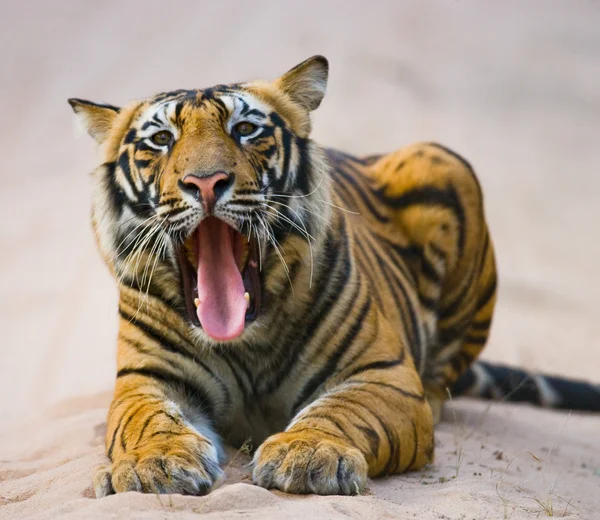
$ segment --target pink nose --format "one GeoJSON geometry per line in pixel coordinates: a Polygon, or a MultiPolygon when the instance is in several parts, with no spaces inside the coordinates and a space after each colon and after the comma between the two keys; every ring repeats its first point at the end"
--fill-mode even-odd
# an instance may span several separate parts
{"type": "Polygon", "coordinates": [[[200,177],[192,174],[188,175],[183,179],[183,183],[192,189],[197,188],[199,197],[201,199],[205,212],[211,213],[217,201],[226,190],[231,186],[233,179],[233,175],[220,171],[209,175],[200,177]]]}

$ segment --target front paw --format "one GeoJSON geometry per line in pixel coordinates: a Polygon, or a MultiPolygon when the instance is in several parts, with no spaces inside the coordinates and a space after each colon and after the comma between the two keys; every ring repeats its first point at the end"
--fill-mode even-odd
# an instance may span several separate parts
{"type": "Polygon", "coordinates": [[[292,493],[312,493],[324,495],[339,494],[349,495],[361,493],[366,483],[368,468],[366,460],[359,450],[344,442],[317,432],[306,432],[300,433],[284,432],[269,437],[258,449],[253,460],[253,479],[256,484],[266,488],[275,488],[292,493]]]}
{"type": "Polygon", "coordinates": [[[162,435],[143,444],[113,461],[112,465],[99,468],[94,478],[94,488],[98,498],[114,493],[133,491],[152,493],[176,493],[190,495],[203,495],[209,491],[217,479],[221,477],[222,471],[219,466],[217,451],[210,441],[194,432],[162,435]]]}

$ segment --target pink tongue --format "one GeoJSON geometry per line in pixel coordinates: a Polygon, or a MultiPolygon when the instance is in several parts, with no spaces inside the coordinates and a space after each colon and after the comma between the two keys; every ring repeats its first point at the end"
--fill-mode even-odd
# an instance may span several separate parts
{"type": "Polygon", "coordinates": [[[234,339],[241,334],[244,328],[247,303],[244,297],[245,291],[241,274],[237,266],[234,250],[234,233],[228,225],[219,219],[209,217],[201,222],[197,232],[198,258],[198,296],[200,300],[200,304],[197,309],[197,315],[204,330],[209,336],[216,340],[223,341],[234,339]]]}

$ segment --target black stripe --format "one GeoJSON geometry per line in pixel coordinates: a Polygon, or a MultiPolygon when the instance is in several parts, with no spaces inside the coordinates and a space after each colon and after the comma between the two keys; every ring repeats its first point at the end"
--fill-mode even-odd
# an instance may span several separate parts
{"type": "Polygon", "coordinates": [[[304,321],[304,332],[299,335],[297,330],[291,330],[287,337],[282,340],[283,344],[289,344],[289,348],[285,350],[283,359],[273,360],[278,362],[278,368],[274,378],[270,382],[267,376],[273,373],[273,369],[269,367],[259,375],[258,381],[267,380],[266,387],[262,390],[265,394],[273,392],[284,380],[309,342],[311,335],[315,333],[320,323],[325,322],[329,313],[346,287],[353,271],[349,252],[348,237],[345,227],[344,220],[340,220],[341,228],[338,230],[330,229],[323,250],[322,267],[314,287],[322,288],[312,306],[311,312],[304,321]]]}
{"type": "MultiPolygon", "coordinates": [[[[324,413],[313,413],[309,411],[306,416],[302,417],[297,424],[302,424],[303,421],[307,419],[318,419],[327,421],[334,425],[338,431],[339,435],[337,437],[344,438],[347,440],[352,440],[348,435],[345,430],[346,430],[335,417],[333,417],[324,413]]],[[[320,427],[317,425],[313,427],[308,426],[300,430],[306,430],[317,429],[320,427]]],[[[294,433],[298,433],[300,431],[294,427],[290,430],[286,430],[294,433]]],[[[328,431],[327,433],[331,435],[328,431]]]]}
{"type": "Polygon", "coordinates": [[[129,199],[124,191],[117,183],[115,174],[116,166],[116,162],[108,162],[101,165],[104,169],[104,173],[102,177],[107,193],[108,192],[112,209],[116,212],[116,218],[120,218],[124,205],[128,203],[129,199]]]}
{"type": "Polygon", "coordinates": [[[124,145],[125,144],[132,144],[136,137],[136,130],[135,128],[131,128],[126,134],[123,140],[124,145]]]}
{"type": "MultiPolygon", "coordinates": [[[[381,474],[385,475],[389,475],[397,472],[398,467],[399,463],[399,440],[394,430],[390,429],[386,423],[380,420],[380,424],[381,424],[385,432],[388,442],[390,446],[390,455],[388,461],[386,465],[382,470],[381,474]]],[[[373,413],[373,415],[379,419],[378,415],[373,413]]]]}
{"type": "MultiPolygon", "coordinates": [[[[161,431],[156,431],[151,434],[150,437],[151,438],[160,435],[179,435],[179,433],[171,430],[159,430],[161,431]]],[[[161,469],[166,472],[161,466],[161,469]]],[[[171,477],[168,475],[167,473],[167,477],[171,477]]]]}
{"type": "Polygon", "coordinates": [[[396,266],[402,273],[409,283],[416,284],[415,276],[408,267],[412,265],[420,265],[423,255],[422,249],[418,246],[413,244],[406,246],[394,243],[376,231],[372,231],[371,236],[375,238],[377,243],[383,244],[383,249],[389,257],[392,264],[396,266]]]}
{"type": "Polygon", "coordinates": [[[373,362],[366,365],[360,366],[354,369],[347,375],[346,379],[349,379],[354,376],[363,372],[371,370],[380,370],[394,367],[402,364],[405,356],[405,351],[403,348],[402,352],[402,356],[400,359],[392,360],[385,360],[373,362]]]}
{"type": "MultiPolygon", "coordinates": [[[[356,248],[354,257],[362,272],[368,279],[372,287],[377,287],[379,282],[378,274],[377,270],[368,268],[371,264],[370,257],[366,249],[362,239],[357,235],[354,240],[354,244],[356,248]],[[363,266],[367,266],[367,268],[361,267],[363,266]]],[[[375,290],[372,295],[380,309],[384,310],[385,308],[381,294],[375,290]]]]}
{"type": "Polygon", "coordinates": [[[415,462],[418,450],[418,435],[416,425],[414,419],[411,419],[411,423],[413,431],[414,444],[413,451],[413,455],[410,461],[407,465],[403,470],[404,471],[411,469],[415,462]]]}
{"type": "MultiPolygon", "coordinates": [[[[314,176],[313,165],[311,155],[311,144],[309,139],[304,139],[296,137],[295,142],[297,149],[299,158],[298,163],[298,168],[295,181],[296,188],[300,190],[302,194],[307,194],[313,191],[311,187],[311,182],[314,176]]],[[[309,232],[312,233],[312,226],[309,227],[309,232]]],[[[321,182],[320,178],[317,182],[321,182]]]]}
{"type": "Polygon", "coordinates": [[[438,306],[439,301],[438,298],[432,298],[427,296],[423,294],[419,291],[418,295],[419,301],[424,309],[433,312],[435,312],[438,306]]]}
{"type": "MultiPolygon", "coordinates": [[[[231,354],[232,356],[232,351],[218,353],[220,357],[226,364],[233,375],[235,380],[243,399],[245,409],[248,409],[249,403],[249,397],[248,393],[253,393],[252,389],[247,389],[238,372],[233,365],[234,360],[230,359],[231,354]]],[[[241,365],[238,360],[237,364],[246,374],[249,381],[251,380],[248,373],[247,369],[241,365]]]]}
{"type": "Polygon", "coordinates": [[[107,454],[108,458],[112,461],[112,454],[113,452],[117,434],[121,425],[122,419],[123,419],[123,415],[122,414],[114,430],[111,438],[111,442],[109,446],[107,454]]]}
{"type": "MultiPolygon", "coordinates": [[[[337,404],[325,403],[318,409],[322,408],[328,412],[332,412],[336,410],[340,411],[344,417],[351,425],[364,432],[368,429],[374,433],[367,434],[370,438],[366,440],[371,444],[371,440],[375,437],[377,438],[377,445],[375,446],[371,445],[375,452],[374,454],[377,455],[380,441],[380,437],[378,433],[370,427],[371,425],[364,415],[347,406],[349,402],[356,405],[357,403],[342,396],[333,395],[327,397],[341,402],[345,404],[337,404]],[[352,421],[348,416],[350,413],[357,421],[365,424],[363,426],[352,421]]],[[[306,418],[313,416],[314,408],[307,413],[306,418]]],[[[369,411],[372,416],[373,412],[361,404],[361,407],[369,411]]]]}
{"type": "Polygon", "coordinates": [[[158,367],[143,367],[141,368],[124,368],[118,371],[117,378],[125,377],[131,375],[135,375],[142,376],[153,379],[162,383],[172,390],[181,394],[197,408],[204,411],[208,415],[211,420],[214,416],[214,407],[205,390],[196,385],[158,367]]]}
{"type": "Polygon", "coordinates": [[[491,319],[489,319],[484,321],[471,323],[470,328],[473,331],[485,332],[486,331],[491,327],[491,319]]]}
{"type": "Polygon", "coordinates": [[[380,440],[380,436],[375,430],[368,426],[356,425],[356,428],[363,432],[369,444],[370,451],[375,458],[379,457],[378,456],[380,440]]]}
{"type": "Polygon", "coordinates": [[[255,108],[249,109],[249,106],[246,106],[242,112],[242,115],[247,116],[256,116],[264,118],[266,118],[266,114],[259,110],[255,108]]]}
{"type": "Polygon", "coordinates": [[[471,175],[476,184],[481,198],[482,191],[480,184],[472,166],[467,160],[460,155],[448,148],[438,143],[433,142],[429,142],[428,145],[435,147],[445,152],[453,157],[459,161],[471,175]]]}
{"type": "Polygon", "coordinates": [[[301,404],[305,402],[323,383],[335,373],[339,361],[352,345],[356,337],[360,331],[364,321],[371,307],[372,301],[370,297],[367,297],[360,310],[356,318],[350,326],[336,350],[329,358],[327,362],[304,386],[291,409],[297,410],[301,404]]]}
{"type": "Polygon", "coordinates": [[[169,209],[166,213],[165,217],[170,219],[179,214],[189,211],[190,207],[181,206],[183,207],[178,207],[169,209]]]}
{"type": "Polygon", "coordinates": [[[442,276],[437,271],[434,267],[423,254],[421,258],[421,272],[425,278],[434,284],[439,285],[442,281],[442,276]]]}
{"type": "Polygon", "coordinates": [[[200,366],[219,386],[225,397],[227,403],[231,403],[231,397],[228,389],[224,382],[214,374],[214,372],[203,362],[197,358],[183,347],[170,341],[163,336],[154,328],[140,320],[130,315],[119,306],[119,313],[121,317],[144,332],[147,336],[166,350],[172,353],[180,355],[200,366]]]}
{"type": "Polygon", "coordinates": [[[187,316],[183,302],[173,300],[167,297],[160,291],[160,287],[154,284],[150,284],[148,288],[142,289],[139,284],[134,278],[124,277],[120,280],[120,284],[125,286],[132,290],[137,291],[145,295],[147,295],[160,301],[160,303],[169,309],[174,311],[183,318],[187,318],[187,316]]]}
{"type": "Polygon", "coordinates": [[[437,336],[437,344],[443,346],[447,345],[451,342],[459,338],[463,335],[465,330],[469,325],[467,319],[464,319],[450,327],[445,327],[439,326],[437,336]]]}
{"type": "Polygon", "coordinates": [[[439,260],[445,262],[447,258],[447,254],[433,242],[429,242],[429,246],[432,252],[437,256],[439,260]]]}
{"type": "Polygon", "coordinates": [[[183,97],[194,99],[197,91],[181,89],[176,90],[160,93],[153,98],[152,102],[156,103],[167,100],[168,98],[172,98],[183,97]]]}
{"type": "MultiPolygon", "coordinates": [[[[352,404],[360,408],[376,419],[386,436],[390,450],[390,457],[385,467],[378,475],[384,475],[393,473],[392,469],[395,463],[397,469],[397,459],[396,461],[398,447],[397,438],[394,431],[390,429],[388,425],[365,403],[350,398],[346,396],[336,395],[335,394],[328,396],[328,399],[334,399],[346,404],[352,404]]],[[[360,416],[358,413],[342,405],[341,408],[352,412],[358,416],[360,416]]]]}
{"type": "Polygon", "coordinates": [[[449,361],[451,365],[457,374],[462,374],[465,370],[474,360],[474,356],[470,354],[463,350],[461,351],[449,361]]]}
{"type": "Polygon", "coordinates": [[[463,289],[457,297],[448,305],[439,312],[438,316],[440,320],[444,320],[457,312],[459,308],[464,302],[466,295],[470,292],[475,281],[475,278],[481,275],[485,264],[485,261],[489,246],[489,235],[486,231],[484,238],[484,242],[481,259],[477,270],[472,269],[469,275],[469,278],[463,289]]]}
{"type": "MultiPolygon", "coordinates": [[[[297,433],[301,433],[310,432],[308,433],[320,432],[327,436],[329,436],[343,440],[353,442],[353,441],[343,430],[340,434],[334,433],[321,427],[317,426],[312,426],[310,427],[301,428],[297,429],[295,428],[290,432],[297,433]]],[[[319,418],[325,418],[324,416],[319,418]]]]}
{"type": "Polygon", "coordinates": [[[144,434],[146,429],[153,418],[162,413],[165,413],[161,410],[159,410],[148,416],[141,429],[136,442],[136,446],[137,446],[143,437],[144,434]]]}
{"type": "Polygon", "coordinates": [[[122,394],[120,398],[112,403],[110,407],[113,411],[114,410],[125,402],[131,399],[138,397],[149,397],[156,398],[160,399],[162,397],[157,394],[150,393],[146,392],[138,392],[133,394],[129,393],[138,389],[132,389],[122,394]]]}
{"type": "Polygon", "coordinates": [[[398,196],[391,197],[386,195],[383,189],[374,191],[381,199],[385,203],[394,208],[401,209],[405,209],[415,205],[420,205],[442,207],[449,209],[455,216],[459,224],[459,252],[464,251],[465,239],[465,226],[466,216],[458,194],[452,186],[442,189],[431,186],[426,186],[409,190],[398,196]]]}
{"type": "Polygon", "coordinates": [[[282,175],[282,183],[281,187],[285,186],[287,181],[289,177],[289,173],[292,141],[290,132],[286,128],[282,127],[282,144],[284,157],[284,161],[282,175]]]}
{"type": "Polygon", "coordinates": [[[336,187],[341,188],[345,191],[352,202],[358,198],[367,208],[372,215],[381,223],[389,223],[389,217],[381,213],[376,207],[370,199],[368,193],[373,191],[370,187],[365,186],[356,179],[359,174],[357,170],[354,170],[354,177],[346,172],[342,169],[345,166],[350,169],[354,169],[349,164],[345,163],[338,166],[333,177],[336,187]],[[341,178],[352,187],[356,195],[353,197],[348,187],[341,182],[341,178]]]}
{"type": "Polygon", "coordinates": [[[483,308],[487,305],[494,295],[496,290],[497,284],[497,279],[495,275],[492,281],[483,294],[479,298],[477,304],[476,311],[477,311],[483,308]]]}
{"type": "MultiPolygon", "coordinates": [[[[373,344],[377,338],[377,330],[379,330],[379,313],[375,313],[375,322],[373,325],[371,333],[369,337],[362,340],[362,346],[360,349],[356,349],[354,353],[348,361],[344,365],[340,367],[338,371],[340,374],[356,364],[354,363],[363,357],[366,352],[372,349],[373,344]]],[[[381,308],[381,304],[377,297],[377,295],[372,293],[371,296],[376,298],[376,307],[381,308]]],[[[405,355],[404,347],[401,347],[400,356],[403,359],[405,355]]]]}
{"type": "Polygon", "coordinates": [[[141,320],[129,314],[119,305],[119,314],[121,318],[140,329],[149,338],[166,350],[172,353],[178,354],[196,363],[203,364],[197,360],[194,355],[188,352],[181,346],[170,341],[160,334],[161,333],[141,320]]]}
{"type": "Polygon", "coordinates": [[[141,170],[148,167],[152,162],[151,160],[145,159],[134,159],[134,163],[138,170],[141,170]]]}
{"type": "Polygon", "coordinates": [[[464,342],[468,344],[483,346],[486,342],[487,340],[487,336],[482,337],[478,337],[469,335],[464,338],[464,342]]]}
{"type": "Polygon", "coordinates": [[[176,124],[180,125],[181,127],[181,121],[180,119],[182,110],[184,106],[184,105],[183,101],[180,101],[176,103],[175,108],[175,118],[176,124]]]}
{"type": "MultiPolygon", "coordinates": [[[[425,397],[421,394],[416,394],[402,389],[391,384],[377,381],[358,380],[354,380],[353,383],[361,383],[367,385],[374,385],[389,389],[394,391],[402,395],[402,396],[420,401],[424,401],[425,397]]],[[[373,394],[368,389],[364,388],[354,388],[355,392],[356,391],[373,394]]]]}
{"type": "Polygon", "coordinates": [[[140,433],[136,442],[136,446],[141,441],[144,435],[146,429],[149,425],[152,419],[159,415],[164,415],[170,419],[174,423],[179,426],[179,421],[169,413],[163,410],[158,410],[149,416],[144,423],[143,427],[141,428],[140,433]]]}
{"type": "Polygon", "coordinates": [[[135,410],[132,415],[144,406],[145,406],[145,403],[138,407],[136,406],[140,403],[136,402],[127,408],[125,412],[121,414],[118,422],[117,426],[113,432],[111,442],[107,454],[108,458],[112,460],[112,455],[113,453],[117,435],[123,423],[123,418],[130,412],[135,408],[135,410]]]}
{"type": "Polygon", "coordinates": [[[153,351],[140,342],[131,338],[125,336],[123,332],[120,332],[118,336],[119,340],[126,343],[134,349],[140,354],[147,356],[151,356],[159,360],[168,364],[172,368],[176,370],[180,368],[179,364],[167,359],[163,359],[161,356],[162,352],[158,350],[153,351]]]}
{"type": "Polygon", "coordinates": [[[121,430],[120,441],[121,441],[121,445],[123,452],[126,452],[126,448],[125,433],[127,428],[131,422],[138,413],[140,411],[150,403],[144,401],[135,411],[131,413],[121,430]]]}
{"type": "Polygon", "coordinates": [[[128,151],[123,151],[119,157],[117,163],[118,166],[122,171],[132,191],[136,195],[140,195],[136,187],[132,177],[132,172],[130,166],[130,159],[128,151]]]}
{"type": "Polygon", "coordinates": [[[401,280],[395,278],[393,274],[389,272],[388,268],[385,262],[380,256],[377,249],[372,247],[371,251],[376,260],[385,279],[390,291],[399,310],[402,319],[403,318],[401,310],[405,307],[409,316],[411,327],[412,345],[413,349],[411,349],[416,364],[419,365],[420,351],[422,343],[422,339],[417,314],[411,303],[408,293],[401,280]],[[405,306],[403,306],[400,298],[395,289],[399,289],[402,295],[405,306]]]}

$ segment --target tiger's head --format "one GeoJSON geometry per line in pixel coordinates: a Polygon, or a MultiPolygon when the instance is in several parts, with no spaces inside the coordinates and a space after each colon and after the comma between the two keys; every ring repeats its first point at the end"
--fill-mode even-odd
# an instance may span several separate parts
{"type": "Polygon", "coordinates": [[[316,55],[295,67],[273,82],[261,81],[163,93],[121,108],[72,98],[68,101],[88,132],[102,147],[105,162],[95,171],[96,188],[94,194],[92,219],[99,250],[120,283],[137,288],[141,294],[157,291],[171,301],[184,302],[190,322],[203,334],[218,342],[235,340],[260,321],[266,301],[273,300],[289,287],[291,263],[306,277],[310,245],[322,239],[328,218],[328,178],[323,154],[310,139],[310,113],[320,105],[325,93],[328,74],[328,60],[316,55]]]}

